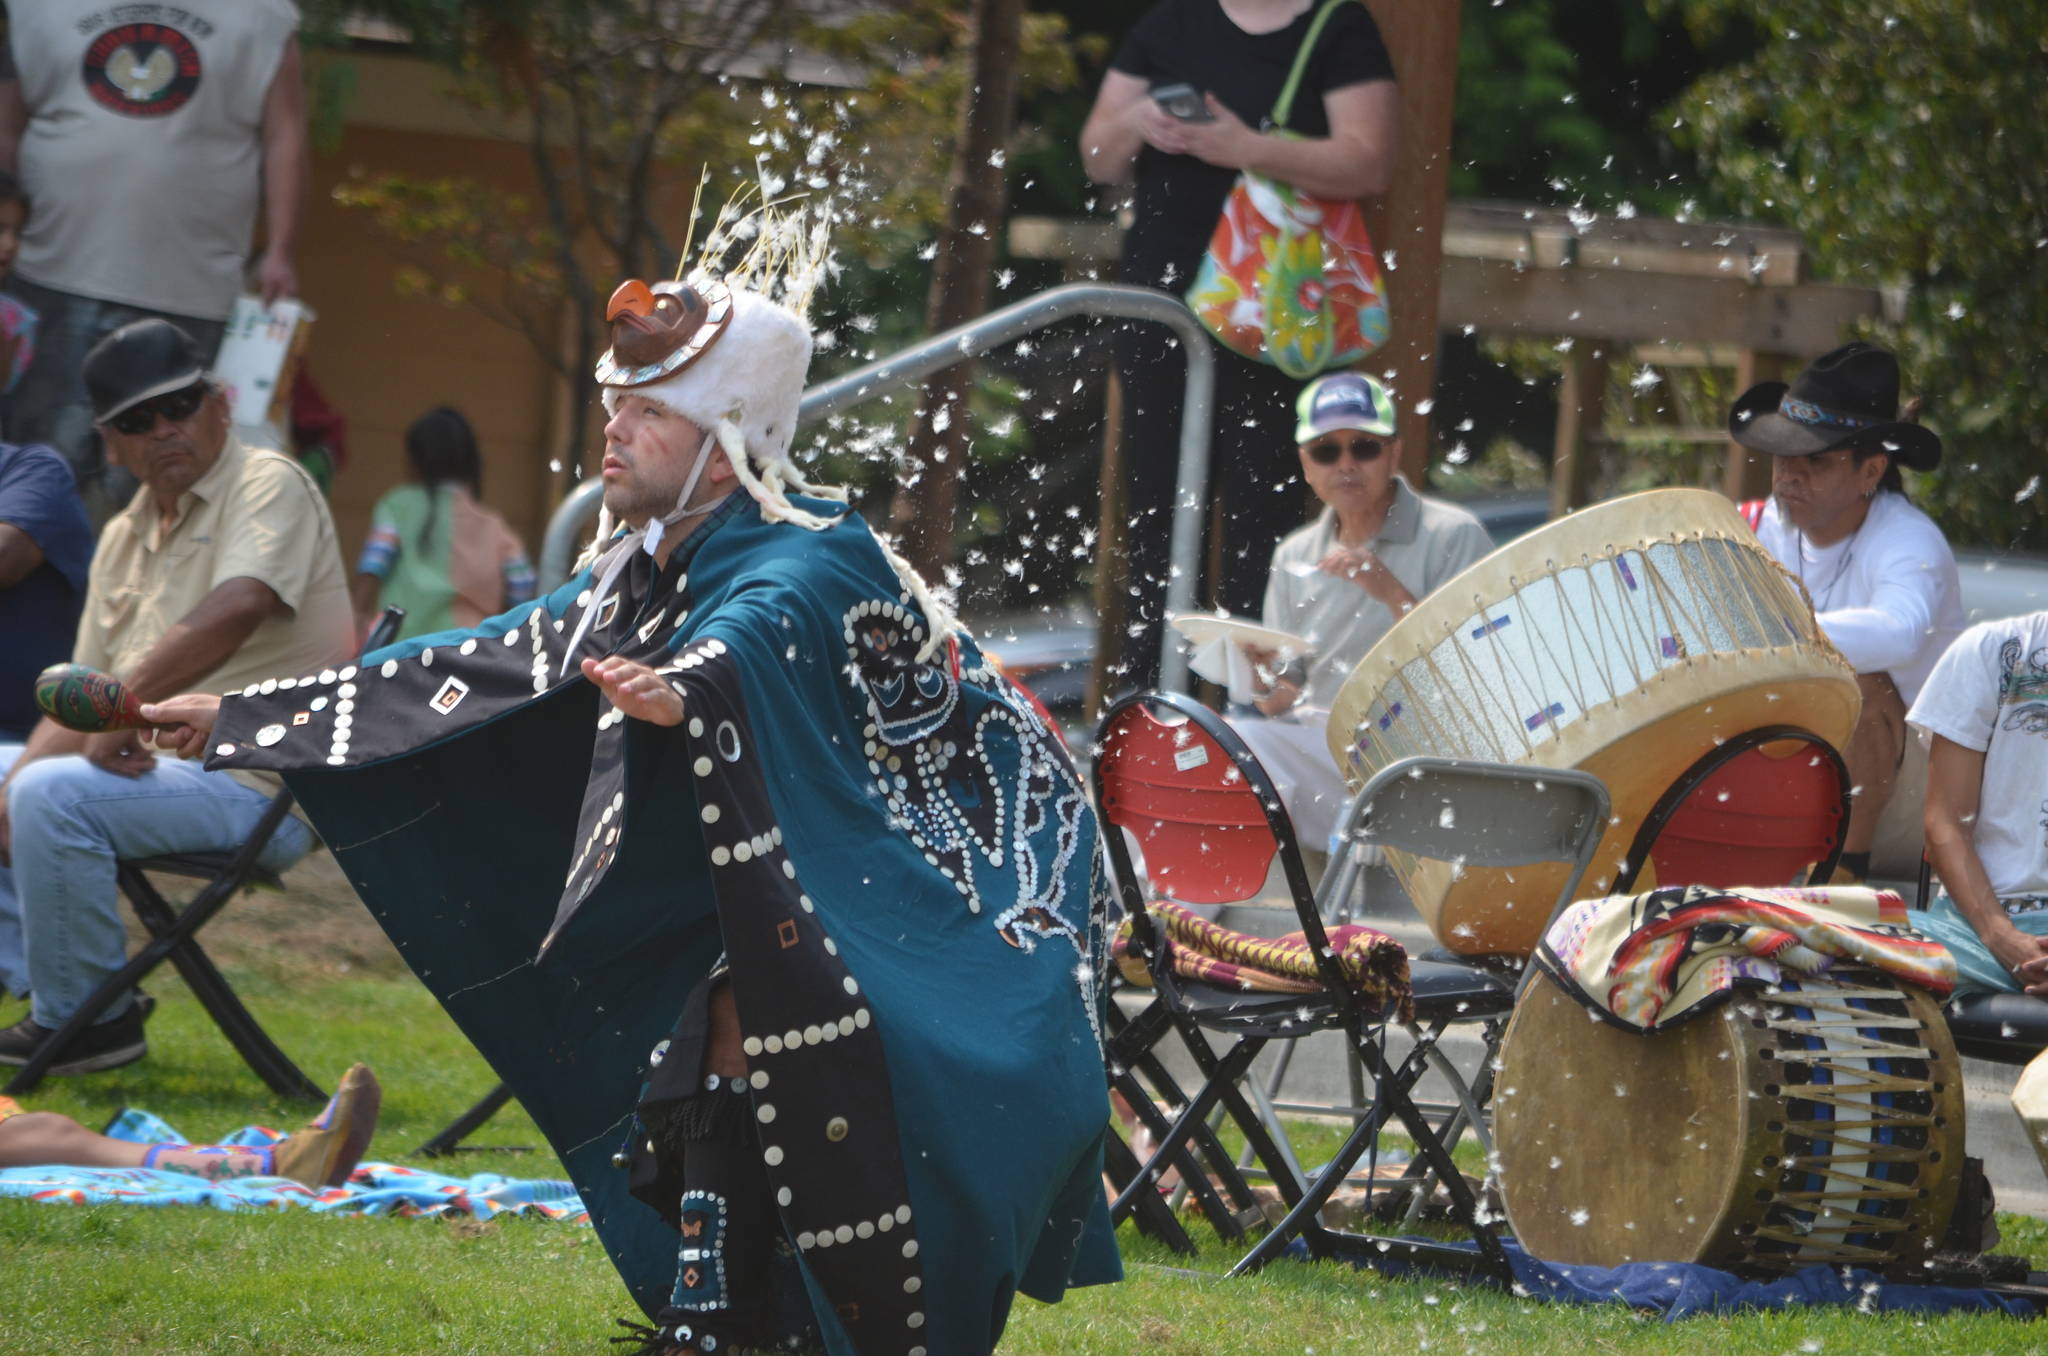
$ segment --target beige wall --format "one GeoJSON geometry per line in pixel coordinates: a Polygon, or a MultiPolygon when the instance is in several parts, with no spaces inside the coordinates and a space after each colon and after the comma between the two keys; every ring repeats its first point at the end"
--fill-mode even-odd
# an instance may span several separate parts
{"type": "Polygon", "coordinates": [[[313,179],[298,261],[302,293],[319,315],[307,361],[327,398],[348,417],[349,462],[334,485],[333,506],[345,554],[352,566],[376,498],[406,477],[402,436],[411,419],[438,403],[452,404],[477,428],[485,459],[485,497],[537,551],[548,512],[560,491],[546,464],[556,454],[549,431],[560,426],[562,388],[523,336],[468,309],[399,295],[395,279],[401,264],[430,265],[432,257],[396,243],[373,226],[368,213],[335,204],[332,189],[352,172],[473,176],[533,200],[532,177],[524,145],[498,136],[458,107],[434,97],[445,77],[418,62],[359,58],[360,83],[339,145],[314,152],[313,179]]]}

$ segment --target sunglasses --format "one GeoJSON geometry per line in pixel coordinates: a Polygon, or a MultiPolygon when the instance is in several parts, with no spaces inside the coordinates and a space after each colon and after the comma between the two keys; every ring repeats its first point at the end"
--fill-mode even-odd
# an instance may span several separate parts
{"type": "Polygon", "coordinates": [[[143,401],[106,421],[110,428],[125,435],[142,435],[153,429],[159,416],[174,424],[190,418],[204,402],[208,389],[202,381],[189,386],[143,401]]]}
{"type": "Polygon", "coordinates": [[[1374,438],[1361,437],[1347,440],[1322,438],[1306,444],[1303,450],[1313,462],[1319,465],[1331,465],[1336,463],[1341,453],[1348,451],[1356,461],[1369,462],[1379,458],[1384,448],[1384,442],[1374,438]]]}

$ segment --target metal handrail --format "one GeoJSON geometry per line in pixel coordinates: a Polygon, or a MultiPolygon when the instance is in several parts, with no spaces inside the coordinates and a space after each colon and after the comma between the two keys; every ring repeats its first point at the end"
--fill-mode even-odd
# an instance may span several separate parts
{"type": "MultiPolygon", "coordinates": [[[[1214,384],[1214,354],[1206,332],[1180,299],[1152,289],[1114,284],[1078,283],[1051,288],[807,390],[799,407],[800,422],[834,415],[1060,321],[1087,315],[1155,321],[1179,335],[1187,361],[1175,505],[1171,531],[1167,604],[1169,612],[1192,608],[1199,571],[1214,384]]],[[[550,517],[538,568],[543,589],[555,587],[566,578],[577,540],[598,507],[603,482],[594,476],[574,488],[550,517]]],[[[1162,641],[1161,686],[1179,691],[1187,685],[1186,661],[1182,648],[1162,641]]]]}

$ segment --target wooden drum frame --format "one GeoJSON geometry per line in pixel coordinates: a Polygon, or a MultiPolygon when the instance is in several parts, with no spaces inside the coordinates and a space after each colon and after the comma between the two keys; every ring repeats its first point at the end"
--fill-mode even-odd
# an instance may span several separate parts
{"type": "MultiPolygon", "coordinates": [[[[1841,747],[1861,712],[1853,669],[1820,632],[1804,589],[1767,554],[1730,502],[1706,490],[1657,490],[1620,498],[1574,513],[1490,554],[1422,601],[1375,644],[1337,694],[1327,729],[1331,753],[1354,791],[1383,766],[1415,753],[1591,771],[1607,784],[1615,811],[1580,893],[1599,895],[1615,880],[1644,818],[1668,787],[1710,749],[1736,734],[1768,726],[1797,726],[1841,747]]],[[[1568,872],[1565,865],[1486,870],[1388,850],[1388,859],[1438,941],[1457,953],[1526,955],[1533,951],[1568,872]]]]}
{"type": "Polygon", "coordinates": [[[1517,1238],[1532,1254],[1553,1261],[1609,1266],[1628,1261],[1695,1262],[1747,1274],[1778,1275],[1812,1264],[1857,1265],[1901,1279],[1921,1278],[1954,1213],[1964,1158],[1964,1092],[1958,1058],[1936,998],[1874,971],[1846,971],[1839,982],[1803,976],[1769,992],[1746,991],[1667,1030],[1641,1035],[1599,1019],[1545,972],[1525,992],[1503,1040],[1494,1111],[1494,1136],[1506,1209],[1517,1238]]]}

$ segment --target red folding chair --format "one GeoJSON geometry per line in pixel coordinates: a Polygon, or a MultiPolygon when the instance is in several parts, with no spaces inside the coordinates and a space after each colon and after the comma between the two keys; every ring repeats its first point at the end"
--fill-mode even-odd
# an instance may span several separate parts
{"type": "MultiPolygon", "coordinates": [[[[1111,1081],[1151,1128],[1159,1147],[1125,1181],[1114,1207],[1120,1218],[1154,1195],[1164,1166],[1177,1165],[1200,1200],[1207,1183],[1196,1161],[1217,1179],[1211,1195],[1227,1206],[1251,1201],[1244,1174],[1217,1154],[1204,1121],[1217,1106],[1230,1118],[1287,1207],[1287,1217],[1239,1262],[1232,1275],[1257,1270],[1299,1236],[1313,1256],[1426,1262],[1508,1280],[1506,1256],[1442,1137],[1413,1100],[1412,1090],[1427,1064],[1421,1047],[1395,1065],[1384,1055],[1384,1029],[1399,1007],[1351,982],[1333,952],[1289,822],[1270,780],[1238,736],[1216,714],[1178,694],[1155,692],[1124,698],[1104,718],[1095,770],[1097,801],[1134,951],[1145,960],[1157,995],[1142,1032],[1135,1021],[1112,1042],[1111,1081]],[[1140,888],[1124,833],[1140,842],[1153,894],[1176,903],[1226,903],[1257,897],[1277,857],[1317,976],[1313,993],[1277,993],[1228,988],[1183,977],[1140,888]],[[1304,1181],[1239,1086],[1263,1048],[1321,1031],[1338,1031],[1376,1090],[1335,1158],[1304,1181]],[[1413,1140],[1420,1164],[1436,1175],[1477,1251],[1428,1242],[1339,1232],[1323,1226],[1317,1213],[1389,1124],[1398,1121],[1413,1140]],[[1133,1072],[1168,1030],[1177,1034],[1203,1080],[1193,1094],[1152,1083],[1173,1114],[1170,1124],[1133,1072]]],[[[1524,853],[1533,835],[1522,825],[1473,846],[1483,859],[1500,843],[1516,864],[1563,854],[1583,867],[1605,821],[1605,796],[1595,780],[1531,770],[1423,759],[1390,771],[1360,795],[1386,791],[1385,809],[1365,830],[1399,846],[1441,822],[1441,806],[1418,803],[1427,776],[1505,779],[1533,812],[1540,849],[1524,853]],[[1567,835],[1550,832],[1549,799],[1537,791],[1544,777],[1580,796],[1567,835]]],[[[1416,963],[1407,967],[1431,1023],[1476,1019],[1512,1004],[1512,986],[1501,976],[1474,966],[1416,963]]],[[[1209,1215],[1226,1239],[1242,1232],[1240,1219],[1209,1215]]]]}
{"type": "Polygon", "coordinates": [[[1726,740],[1676,779],[1646,817],[1630,847],[1624,868],[1612,888],[1615,893],[1628,893],[1646,866],[1653,867],[1657,884],[1721,886],[1827,882],[1839,861],[1850,810],[1851,783],[1839,753],[1822,737],[1794,726],[1760,727],[1726,740]]]}

